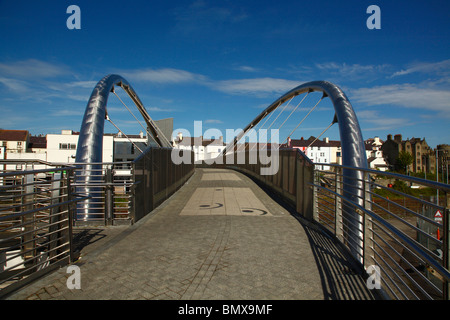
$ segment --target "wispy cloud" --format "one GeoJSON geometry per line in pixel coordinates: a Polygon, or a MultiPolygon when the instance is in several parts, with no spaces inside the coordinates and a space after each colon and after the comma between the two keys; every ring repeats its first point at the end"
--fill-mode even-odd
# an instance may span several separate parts
{"type": "Polygon", "coordinates": [[[250,95],[258,95],[281,94],[285,93],[289,90],[303,83],[301,81],[297,81],[275,78],[271,78],[267,77],[265,78],[243,79],[230,80],[226,80],[218,81],[213,83],[213,88],[220,91],[231,94],[250,95]]]}
{"type": "Polygon", "coordinates": [[[392,68],[393,67],[387,64],[377,65],[369,65],[353,64],[330,62],[320,63],[315,64],[316,69],[324,75],[327,75],[328,79],[329,77],[338,78],[344,80],[359,80],[363,79],[372,80],[376,78],[387,76],[392,68]]]}
{"type": "Polygon", "coordinates": [[[205,124],[209,124],[213,123],[218,124],[223,123],[223,121],[216,119],[208,119],[204,121],[205,124]]]}
{"type": "Polygon", "coordinates": [[[200,82],[205,81],[206,77],[202,75],[189,72],[184,70],[167,68],[161,69],[146,69],[136,70],[122,71],[121,74],[132,82],[136,81],[143,82],[147,82],[163,84],[180,83],[185,83],[200,82]]]}
{"type": "Polygon", "coordinates": [[[445,60],[438,62],[431,63],[425,62],[420,62],[412,64],[405,69],[400,71],[395,72],[392,77],[402,76],[414,73],[422,73],[442,75],[450,75],[450,59],[445,60]]]}
{"type": "Polygon", "coordinates": [[[406,117],[400,118],[394,118],[390,116],[386,116],[382,114],[379,110],[363,110],[357,112],[357,116],[360,121],[369,124],[376,126],[371,128],[364,127],[364,131],[374,131],[383,130],[396,129],[402,127],[414,125],[414,122],[410,121],[410,119],[406,117]]]}
{"type": "Polygon", "coordinates": [[[393,85],[380,86],[369,88],[362,88],[351,91],[353,100],[373,106],[382,105],[395,105],[407,108],[416,108],[426,110],[430,110],[445,113],[450,117],[450,91],[442,89],[421,87],[413,84],[395,84],[393,85]]]}
{"type": "Polygon", "coordinates": [[[60,76],[65,75],[69,72],[69,68],[63,65],[56,64],[50,63],[44,61],[33,59],[29,59],[27,60],[17,61],[9,63],[0,63],[0,75],[12,76],[12,77],[24,79],[47,78],[52,78],[60,76]]]}
{"type": "Polygon", "coordinates": [[[235,70],[240,71],[253,73],[254,72],[258,72],[259,70],[259,69],[254,67],[243,65],[244,66],[239,66],[234,68],[235,70]]]}
{"type": "Polygon", "coordinates": [[[27,91],[28,87],[26,82],[21,80],[10,78],[0,77],[0,83],[10,90],[11,91],[15,93],[23,93],[27,91]]]}

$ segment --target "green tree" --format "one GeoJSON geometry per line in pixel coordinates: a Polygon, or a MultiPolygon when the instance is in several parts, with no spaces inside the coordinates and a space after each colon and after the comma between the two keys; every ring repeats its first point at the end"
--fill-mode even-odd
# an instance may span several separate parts
{"type": "Polygon", "coordinates": [[[402,172],[407,172],[407,167],[413,163],[413,157],[409,152],[405,151],[401,151],[398,156],[397,159],[397,164],[402,172]]]}

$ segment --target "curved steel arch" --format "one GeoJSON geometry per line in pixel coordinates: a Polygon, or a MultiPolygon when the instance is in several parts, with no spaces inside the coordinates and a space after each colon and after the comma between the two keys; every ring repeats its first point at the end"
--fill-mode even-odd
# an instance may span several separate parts
{"type": "MultiPolygon", "coordinates": [[[[115,86],[119,86],[124,90],[137,106],[157,144],[161,147],[165,147],[172,148],[169,141],[162,139],[163,134],[150,117],[138,96],[128,81],[119,75],[114,74],[110,74],[101,79],[94,88],[87,104],[80,131],[76,154],[76,163],[85,164],[77,174],[76,183],[81,186],[77,188],[77,192],[84,194],[90,194],[98,189],[89,185],[101,177],[90,172],[101,169],[103,145],[104,124],[107,113],[106,106],[110,92],[113,92],[115,86]]],[[[88,199],[78,204],[77,215],[77,220],[87,220],[99,213],[98,205],[94,199],[88,199]]]]}
{"type": "Polygon", "coordinates": [[[144,107],[141,101],[132,87],[124,78],[119,75],[112,74],[106,76],[98,82],[91,95],[87,105],[81,127],[80,132],[76,155],[76,162],[85,163],[102,162],[102,150],[104,127],[104,123],[107,113],[106,106],[109,95],[115,86],[119,86],[123,88],[136,105],[146,123],[156,142],[162,147],[172,147],[168,142],[161,138],[163,134],[150,117],[144,107]]]}
{"type": "MultiPolygon", "coordinates": [[[[323,97],[329,97],[333,104],[335,111],[335,117],[334,121],[338,121],[340,135],[342,152],[343,178],[343,195],[348,199],[364,207],[363,189],[364,179],[362,171],[356,170],[345,169],[346,166],[351,167],[357,167],[366,169],[368,165],[365,150],[364,142],[358,120],[351,104],[345,94],[339,87],[332,83],[325,81],[313,81],[301,85],[288,92],[275,101],[262,112],[231,142],[227,145],[222,154],[225,155],[230,146],[232,149],[242,137],[259,123],[263,119],[286,101],[293,97],[304,93],[317,91],[323,93],[323,97]]],[[[361,243],[349,244],[350,248],[355,257],[361,254],[361,243]]],[[[343,226],[356,234],[361,233],[360,227],[345,222],[343,226]]],[[[346,213],[350,219],[356,219],[361,222],[361,218],[355,210],[347,210],[346,213]]]]}
{"type": "Polygon", "coordinates": [[[351,104],[343,91],[337,86],[332,83],[325,81],[313,81],[301,85],[291,90],[275,101],[256,117],[236,138],[224,149],[223,154],[225,154],[229,146],[234,146],[247,132],[253,128],[262,120],[279,106],[291,98],[304,93],[317,91],[322,92],[331,99],[335,110],[335,114],[339,127],[342,149],[343,165],[363,168],[367,168],[367,160],[365,154],[365,149],[360,127],[355,113],[351,104]]]}

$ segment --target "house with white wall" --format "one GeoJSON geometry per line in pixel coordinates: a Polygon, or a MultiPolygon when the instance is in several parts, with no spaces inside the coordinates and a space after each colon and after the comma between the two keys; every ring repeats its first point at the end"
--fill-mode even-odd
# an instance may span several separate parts
{"type": "MultiPolygon", "coordinates": [[[[292,139],[288,138],[286,147],[291,148],[296,148],[301,150],[311,161],[315,163],[334,164],[342,164],[342,154],[341,145],[340,141],[331,140],[327,137],[322,140],[317,139],[312,136],[306,140],[302,137],[301,139],[292,139]]],[[[321,169],[326,170],[330,170],[331,166],[327,166],[323,165],[321,169]]]]}
{"type": "Polygon", "coordinates": [[[376,137],[365,140],[365,150],[369,168],[382,171],[385,171],[389,169],[389,167],[384,156],[381,148],[384,142],[378,137],[376,137]]]}
{"type": "Polygon", "coordinates": [[[217,139],[204,139],[202,136],[198,137],[186,137],[181,134],[183,133],[178,133],[177,136],[172,138],[173,147],[177,149],[190,150],[194,151],[194,161],[199,162],[204,160],[213,159],[217,157],[222,152],[225,147],[223,140],[223,136],[221,136],[217,139]]]}
{"type": "MultiPolygon", "coordinates": [[[[77,147],[78,143],[79,133],[71,130],[62,130],[60,134],[47,134],[47,161],[54,163],[74,163],[75,161],[77,147]]],[[[103,162],[113,162],[113,135],[103,135],[103,162]]]]}

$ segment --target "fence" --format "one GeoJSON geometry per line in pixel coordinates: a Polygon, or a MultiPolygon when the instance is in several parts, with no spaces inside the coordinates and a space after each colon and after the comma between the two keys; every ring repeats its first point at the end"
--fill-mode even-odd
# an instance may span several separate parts
{"type": "Polygon", "coordinates": [[[224,159],[219,159],[214,166],[235,169],[252,177],[279,195],[299,213],[305,218],[316,221],[337,238],[366,271],[368,277],[374,280],[373,288],[378,290],[380,284],[380,293],[389,299],[449,299],[449,221],[450,189],[449,185],[393,173],[328,164],[313,164],[301,151],[290,149],[279,149],[278,171],[271,175],[260,175],[263,166],[251,152],[234,153],[231,164],[226,164],[224,159]]]}
{"type": "Polygon", "coordinates": [[[89,195],[89,199],[78,202],[75,223],[79,225],[94,224],[116,225],[121,224],[131,224],[138,221],[154,209],[181,187],[194,172],[194,153],[190,151],[179,151],[190,153],[191,162],[175,165],[171,159],[172,148],[148,148],[144,153],[132,162],[94,163],[77,163],[73,165],[77,167],[72,184],[80,194],[89,195]]]}
{"type": "Polygon", "coordinates": [[[132,207],[133,203],[134,171],[134,162],[115,162],[113,163],[77,163],[73,164],[76,168],[71,184],[75,189],[77,193],[89,195],[89,198],[79,202],[77,205],[77,212],[75,216],[75,224],[82,225],[91,224],[109,225],[130,224],[133,222],[132,207]]]}
{"type": "Polygon", "coordinates": [[[169,197],[185,183],[194,172],[195,167],[194,162],[194,152],[186,150],[178,150],[182,153],[187,152],[190,159],[187,163],[175,164],[171,159],[171,154],[173,150],[168,148],[149,148],[146,152],[139,157],[134,162],[134,200],[132,217],[136,221],[140,219],[153,210],[169,197]]]}
{"type": "Polygon", "coordinates": [[[313,193],[309,184],[313,182],[314,172],[314,165],[304,154],[297,149],[282,149],[276,150],[277,154],[272,154],[271,149],[262,151],[266,154],[268,154],[267,159],[272,159],[273,163],[263,164],[258,160],[260,151],[244,151],[233,154],[234,159],[222,161],[224,167],[240,171],[252,177],[270,189],[281,197],[307,219],[312,219],[313,205],[312,199],[313,193]],[[274,170],[266,170],[272,173],[262,175],[261,172],[271,166],[275,166],[274,170]],[[227,162],[232,164],[225,164],[227,162]]]}
{"type": "Polygon", "coordinates": [[[71,166],[57,166],[44,162],[0,160],[0,296],[4,296],[23,285],[60,266],[70,263],[74,260],[72,248],[72,225],[94,224],[109,225],[134,223],[153,210],[185,183],[194,172],[194,154],[190,151],[191,163],[176,165],[171,161],[171,149],[161,148],[151,148],[133,162],[99,163],[76,163],[71,166]]]}
{"type": "MultiPolygon", "coordinates": [[[[15,162],[13,171],[8,170],[7,161],[0,161],[0,293],[0,297],[37,277],[73,260],[72,253],[72,216],[74,208],[74,204],[78,199],[71,193],[70,180],[74,168],[69,167],[38,169],[15,162]]],[[[43,163],[34,165],[47,166],[43,163]]]]}
{"type": "MultiPolygon", "coordinates": [[[[340,240],[373,277],[378,280],[383,294],[392,299],[449,299],[448,283],[450,279],[449,266],[449,234],[448,215],[450,186],[448,185],[402,175],[372,170],[331,165],[332,171],[315,170],[314,191],[314,219],[320,223],[340,240]],[[349,180],[346,171],[356,171],[361,179],[349,180]],[[356,199],[353,194],[359,195],[356,199]],[[350,196],[348,190],[352,191],[350,196]]],[[[320,167],[322,163],[315,166],[320,167]]]]}

